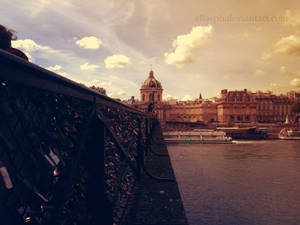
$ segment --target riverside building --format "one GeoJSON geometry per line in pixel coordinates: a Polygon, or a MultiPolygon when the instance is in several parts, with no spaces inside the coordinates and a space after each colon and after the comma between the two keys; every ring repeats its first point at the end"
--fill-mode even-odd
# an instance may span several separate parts
{"type": "Polygon", "coordinates": [[[253,92],[246,90],[248,89],[230,91],[226,89],[222,90],[219,96],[211,99],[203,99],[201,95],[196,99],[191,101],[165,100],[163,98],[163,89],[161,83],[156,79],[152,70],[150,70],[148,78],[143,83],[140,89],[140,100],[131,99],[125,102],[147,112],[153,108],[153,113],[155,113],[161,122],[195,122],[212,123],[217,122],[222,124],[235,123],[257,123],[255,122],[268,123],[285,122],[288,118],[292,118],[291,106],[295,101],[300,99],[300,93],[293,91],[290,92],[285,95],[276,95],[271,92],[253,92]]]}

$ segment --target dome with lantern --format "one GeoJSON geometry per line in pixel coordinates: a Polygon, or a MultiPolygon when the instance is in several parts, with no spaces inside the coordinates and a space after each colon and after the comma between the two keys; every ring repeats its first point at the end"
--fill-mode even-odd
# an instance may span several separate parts
{"type": "Polygon", "coordinates": [[[162,97],[163,89],[161,84],[154,76],[153,70],[151,69],[148,77],[143,83],[140,90],[141,100],[143,102],[149,104],[147,103],[151,103],[153,104],[158,103],[162,101],[162,97]]]}
{"type": "Polygon", "coordinates": [[[156,79],[154,76],[154,74],[152,70],[150,70],[149,75],[149,76],[143,83],[141,89],[146,89],[151,88],[160,89],[162,88],[161,83],[157,80],[156,79]]]}

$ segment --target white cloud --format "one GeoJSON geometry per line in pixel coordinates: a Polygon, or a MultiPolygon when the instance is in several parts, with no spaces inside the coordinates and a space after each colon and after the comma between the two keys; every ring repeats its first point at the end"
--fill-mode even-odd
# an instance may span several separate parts
{"type": "Polygon", "coordinates": [[[300,77],[300,70],[296,71],[292,71],[286,68],[286,66],[281,66],[280,69],[280,73],[284,75],[287,75],[293,77],[300,77]]]}
{"type": "Polygon", "coordinates": [[[91,80],[91,85],[93,85],[103,87],[111,87],[112,86],[112,82],[103,81],[97,80],[93,80],[92,82],[91,80]]]}
{"type": "Polygon", "coordinates": [[[167,93],[163,93],[163,99],[166,100],[176,100],[179,98],[177,96],[173,96],[173,95],[167,93]]]}
{"type": "Polygon", "coordinates": [[[294,78],[290,83],[292,86],[300,88],[300,79],[298,78],[294,78]]]}
{"type": "Polygon", "coordinates": [[[271,88],[275,88],[274,89],[281,87],[281,85],[277,83],[270,83],[271,88]]]}
{"type": "Polygon", "coordinates": [[[22,51],[26,54],[29,59],[29,61],[34,62],[34,58],[32,57],[32,53],[36,51],[49,51],[53,50],[51,48],[47,46],[43,46],[38,44],[34,41],[30,39],[25,39],[23,40],[18,40],[12,41],[12,47],[15,48],[16,48],[22,51]]]}
{"type": "Polygon", "coordinates": [[[117,55],[108,56],[104,61],[106,66],[106,68],[110,69],[115,68],[123,68],[129,66],[131,63],[130,58],[124,55],[119,54],[117,55]]]}
{"type": "Polygon", "coordinates": [[[38,44],[34,41],[30,39],[26,39],[24,40],[20,40],[12,41],[12,47],[17,48],[26,52],[32,52],[38,50],[50,50],[50,47],[46,46],[43,46],[38,44]]]}
{"type": "Polygon", "coordinates": [[[194,98],[190,95],[185,95],[181,100],[184,101],[191,100],[194,98]]]}
{"type": "Polygon", "coordinates": [[[290,10],[286,10],[285,12],[285,16],[287,20],[286,24],[287,23],[289,25],[298,28],[296,27],[300,27],[300,14],[299,10],[298,12],[293,12],[290,10]]]}
{"type": "Polygon", "coordinates": [[[261,60],[266,61],[270,60],[272,57],[272,53],[263,53],[261,57],[261,60]]]}
{"type": "Polygon", "coordinates": [[[53,71],[57,71],[63,68],[61,67],[63,66],[57,65],[53,66],[50,66],[45,68],[45,69],[53,71]]]}
{"type": "Polygon", "coordinates": [[[110,93],[107,95],[113,98],[118,98],[122,100],[127,99],[128,97],[125,91],[121,90],[119,91],[110,93]]]}
{"type": "Polygon", "coordinates": [[[69,79],[72,79],[72,75],[68,74],[70,73],[64,72],[58,72],[58,74],[65,77],[69,79]]]}
{"type": "Polygon", "coordinates": [[[76,43],[77,45],[86,49],[98,49],[102,43],[102,41],[98,38],[94,36],[88,36],[90,37],[85,37],[81,39],[76,41],[76,43]]]}
{"type": "Polygon", "coordinates": [[[245,31],[245,32],[239,34],[239,37],[243,40],[250,40],[251,38],[251,36],[249,32],[245,31]]]}
{"type": "Polygon", "coordinates": [[[265,74],[267,73],[259,69],[257,69],[253,74],[253,75],[259,77],[267,75],[265,74]]]}
{"type": "Polygon", "coordinates": [[[281,39],[276,42],[274,46],[274,52],[276,53],[280,53],[288,55],[296,55],[300,56],[300,36],[293,35],[289,35],[291,36],[281,38],[281,39]]]}
{"type": "Polygon", "coordinates": [[[282,74],[286,74],[287,70],[285,66],[281,66],[280,69],[280,73],[282,74]]]}
{"type": "Polygon", "coordinates": [[[186,66],[194,62],[195,60],[193,55],[195,50],[208,43],[212,34],[214,28],[210,25],[207,26],[201,26],[193,27],[191,32],[187,34],[177,36],[177,39],[173,41],[173,48],[175,48],[174,52],[164,54],[166,63],[175,65],[179,68],[186,66]]]}
{"type": "Polygon", "coordinates": [[[90,64],[87,62],[85,63],[81,65],[80,64],[80,68],[81,70],[94,71],[99,68],[101,67],[99,65],[91,64],[90,64]]]}

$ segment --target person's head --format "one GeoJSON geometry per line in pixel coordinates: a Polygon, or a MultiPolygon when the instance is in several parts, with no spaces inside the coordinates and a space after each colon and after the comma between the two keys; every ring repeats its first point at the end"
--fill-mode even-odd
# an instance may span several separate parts
{"type": "Polygon", "coordinates": [[[15,40],[16,39],[15,32],[15,31],[8,29],[4,26],[0,24],[0,48],[4,50],[8,50],[11,46],[11,40],[15,40]]]}

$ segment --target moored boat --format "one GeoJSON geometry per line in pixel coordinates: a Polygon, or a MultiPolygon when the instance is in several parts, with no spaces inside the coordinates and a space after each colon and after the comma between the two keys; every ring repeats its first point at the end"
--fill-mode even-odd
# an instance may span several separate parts
{"type": "Polygon", "coordinates": [[[268,137],[268,129],[266,128],[259,128],[255,126],[251,127],[217,127],[216,129],[219,131],[223,131],[225,132],[227,136],[232,137],[232,139],[237,140],[241,140],[239,139],[246,140],[252,140],[267,139],[268,137]]]}
{"type": "Polygon", "coordinates": [[[284,128],[279,132],[278,137],[279,139],[286,140],[300,140],[300,130],[297,130],[289,128],[284,128]]]}
{"type": "Polygon", "coordinates": [[[165,132],[163,133],[164,139],[166,143],[191,143],[212,144],[230,144],[233,142],[232,141],[231,137],[227,137],[225,132],[221,131],[207,130],[202,131],[200,130],[195,130],[191,131],[179,131],[165,132]]]}

